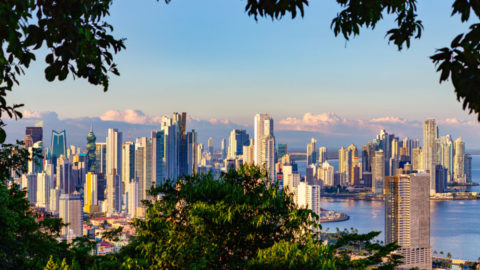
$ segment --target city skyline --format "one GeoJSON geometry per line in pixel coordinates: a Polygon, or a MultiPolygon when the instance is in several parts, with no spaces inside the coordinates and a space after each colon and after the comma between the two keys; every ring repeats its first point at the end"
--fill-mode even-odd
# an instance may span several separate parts
{"type": "MultiPolygon", "coordinates": [[[[357,119],[351,119],[332,113],[315,114],[307,113],[301,118],[291,117],[280,119],[273,115],[276,120],[275,124],[277,143],[287,143],[293,149],[300,149],[313,138],[317,139],[320,145],[331,147],[343,145],[358,144],[368,141],[382,129],[395,133],[400,137],[422,137],[422,125],[423,119],[419,121],[414,121],[393,116],[381,116],[367,120],[357,119]]],[[[24,134],[24,127],[32,126],[42,121],[45,129],[60,130],[66,129],[69,134],[67,143],[84,147],[85,141],[85,136],[93,125],[96,135],[106,136],[108,128],[117,128],[125,133],[125,138],[149,135],[151,130],[160,128],[162,116],[169,114],[148,115],[139,110],[107,111],[98,117],[60,118],[56,112],[33,112],[25,110],[23,119],[17,120],[8,120],[6,128],[8,133],[7,142],[13,142],[17,139],[22,139],[24,134]]],[[[253,115],[249,124],[239,124],[225,118],[200,119],[196,115],[187,117],[188,125],[199,132],[198,142],[206,144],[208,138],[213,136],[215,147],[219,149],[222,139],[228,139],[231,129],[244,129],[253,136],[253,115]]],[[[480,142],[477,138],[480,134],[480,126],[474,121],[463,121],[453,118],[437,119],[437,123],[441,126],[440,131],[441,136],[449,134],[455,137],[461,136],[468,142],[467,151],[480,149],[480,142]]],[[[49,139],[49,134],[45,134],[45,139],[49,139]]]]}

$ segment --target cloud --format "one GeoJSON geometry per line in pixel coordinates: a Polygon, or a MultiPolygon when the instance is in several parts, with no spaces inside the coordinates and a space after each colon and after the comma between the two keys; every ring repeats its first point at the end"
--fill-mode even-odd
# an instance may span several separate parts
{"type": "Polygon", "coordinates": [[[100,119],[104,121],[111,121],[124,122],[134,124],[145,124],[149,122],[149,117],[146,116],[143,112],[139,110],[128,109],[123,111],[117,110],[111,110],[107,111],[101,115],[100,114],[100,119]]]}
{"type": "Polygon", "coordinates": [[[302,118],[290,117],[284,118],[279,121],[279,128],[286,130],[295,130],[314,131],[318,131],[326,127],[335,125],[346,122],[346,119],[341,118],[336,114],[331,112],[319,114],[313,114],[307,111],[302,118]]]}
{"type": "Polygon", "coordinates": [[[45,111],[41,112],[37,111],[24,110],[23,113],[23,118],[26,119],[46,119],[44,118],[53,119],[58,119],[58,115],[56,112],[50,111],[45,111]]]}
{"type": "Polygon", "coordinates": [[[370,122],[374,123],[378,123],[395,124],[406,124],[408,121],[405,119],[404,119],[397,117],[390,116],[386,116],[386,117],[375,118],[370,120],[370,122]]]}

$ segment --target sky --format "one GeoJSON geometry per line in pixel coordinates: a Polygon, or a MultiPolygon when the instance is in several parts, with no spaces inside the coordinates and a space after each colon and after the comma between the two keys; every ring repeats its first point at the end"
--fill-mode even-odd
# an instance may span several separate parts
{"type": "MultiPolygon", "coordinates": [[[[286,133],[284,140],[303,145],[310,136],[323,139],[330,144],[363,141],[377,134],[380,128],[388,128],[405,136],[421,136],[421,121],[432,116],[444,125],[443,131],[468,138],[467,145],[480,149],[480,130],[476,117],[465,112],[457,100],[450,82],[439,84],[435,67],[428,58],[438,48],[448,45],[457,34],[465,31],[469,25],[461,24],[458,17],[450,17],[452,1],[418,1],[418,13],[425,27],[422,39],[413,41],[410,49],[399,52],[395,46],[388,44],[385,34],[394,24],[394,17],[388,15],[374,30],[362,29],[360,35],[347,42],[341,37],[335,37],[330,28],[331,20],[341,8],[333,1],[311,1],[304,18],[274,20],[262,18],[256,21],[244,12],[246,1],[230,0],[174,0],[168,5],[161,1],[144,1],[124,0],[114,2],[107,20],[115,27],[114,36],[126,39],[127,49],[114,56],[122,76],[111,76],[110,90],[104,94],[101,87],[93,86],[82,80],[69,78],[62,82],[47,82],[44,77],[45,64],[37,60],[20,80],[20,85],[7,98],[12,103],[24,103],[27,118],[15,123],[10,120],[6,130],[15,138],[15,132],[32,121],[44,120],[49,127],[63,129],[61,125],[97,121],[96,125],[113,125],[111,121],[153,128],[159,126],[151,119],[175,111],[186,111],[192,118],[192,128],[198,122],[223,127],[222,136],[228,136],[228,129],[234,126],[251,128],[255,113],[265,112],[274,116],[277,131],[286,133]]],[[[44,60],[45,51],[40,50],[37,59],[44,60]]],[[[204,136],[221,136],[206,130],[204,136]]]]}

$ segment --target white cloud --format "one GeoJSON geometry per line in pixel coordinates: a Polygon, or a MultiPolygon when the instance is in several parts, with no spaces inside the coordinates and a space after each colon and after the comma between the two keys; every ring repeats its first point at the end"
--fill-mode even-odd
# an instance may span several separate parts
{"type": "Polygon", "coordinates": [[[404,119],[397,117],[390,116],[386,116],[386,117],[375,118],[370,120],[370,122],[375,123],[396,124],[406,124],[408,121],[405,119],[404,119]]]}
{"type": "MultiPolygon", "coordinates": [[[[111,110],[107,111],[101,115],[100,114],[100,119],[104,121],[111,121],[124,122],[134,124],[146,124],[150,123],[152,119],[151,119],[147,116],[141,111],[139,110],[128,109],[123,111],[117,110],[111,110]]],[[[157,120],[157,118],[154,119],[157,120]]]]}
{"type": "Polygon", "coordinates": [[[41,111],[43,112],[36,111],[24,110],[22,114],[24,119],[43,119],[48,118],[53,119],[58,119],[58,115],[56,112],[50,111],[41,111]]]}

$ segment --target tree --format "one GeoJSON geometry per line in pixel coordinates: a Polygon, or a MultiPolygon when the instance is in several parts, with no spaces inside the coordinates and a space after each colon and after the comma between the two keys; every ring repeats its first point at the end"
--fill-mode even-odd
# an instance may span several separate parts
{"type": "Polygon", "coordinates": [[[297,208],[291,195],[284,193],[277,184],[270,184],[264,172],[256,167],[243,166],[239,171],[232,170],[217,179],[210,174],[186,176],[176,181],[167,180],[159,186],[151,190],[152,201],[143,201],[148,208],[144,219],[135,219],[136,235],[127,246],[118,253],[106,258],[99,265],[103,269],[115,269],[120,266],[131,269],[136,268],[199,269],[238,269],[249,268],[300,269],[315,265],[316,269],[344,269],[376,265],[389,268],[399,264],[398,256],[391,254],[398,246],[394,244],[384,246],[374,243],[372,239],[380,233],[363,234],[347,233],[338,234],[332,244],[326,246],[320,238],[318,232],[320,227],[317,223],[318,217],[310,210],[297,208]],[[355,247],[355,252],[360,252],[366,258],[353,260],[349,247],[355,247]],[[387,258],[387,262],[383,263],[381,258],[387,258]]]}

